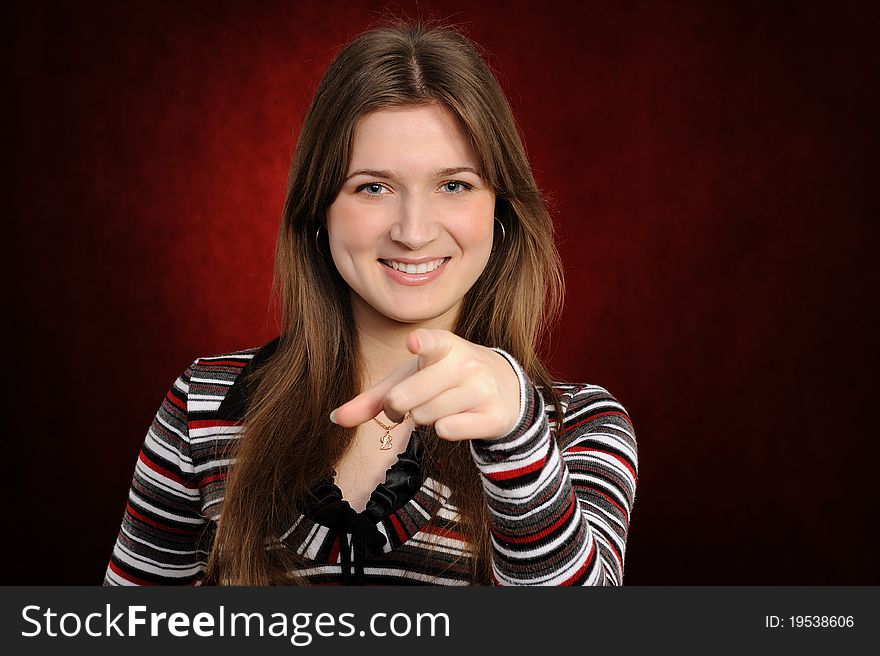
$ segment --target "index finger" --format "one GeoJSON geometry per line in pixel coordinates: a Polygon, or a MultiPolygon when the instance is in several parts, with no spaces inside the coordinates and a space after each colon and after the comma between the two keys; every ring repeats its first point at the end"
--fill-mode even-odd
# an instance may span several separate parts
{"type": "Polygon", "coordinates": [[[418,370],[419,358],[412,358],[401,365],[388,376],[377,383],[373,386],[337,408],[329,415],[332,422],[345,427],[354,427],[366,422],[377,416],[383,410],[385,396],[392,387],[414,373],[418,370]]]}

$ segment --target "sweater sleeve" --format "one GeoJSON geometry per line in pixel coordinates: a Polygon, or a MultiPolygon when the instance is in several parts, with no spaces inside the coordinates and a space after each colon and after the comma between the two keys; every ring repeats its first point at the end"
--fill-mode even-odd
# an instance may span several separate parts
{"type": "Polygon", "coordinates": [[[105,586],[156,585],[181,585],[192,584],[199,580],[206,564],[207,552],[199,542],[207,522],[201,511],[201,495],[191,454],[187,409],[189,386],[195,362],[174,383],[166,395],[148,431],[137,461],[120,529],[103,582],[105,586]]]}
{"type": "Polygon", "coordinates": [[[493,573],[497,585],[622,585],[626,541],[637,482],[637,448],[632,424],[623,406],[603,388],[590,385],[577,386],[565,395],[569,399],[561,428],[548,422],[543,396],[510,355],[498,349],[492,349],[507,358],[520,380],[521,410],[517,424],[509,434],[497,440],[471,440],[471,451],[481,475],[489,512],[493,551],[493,573]]]}

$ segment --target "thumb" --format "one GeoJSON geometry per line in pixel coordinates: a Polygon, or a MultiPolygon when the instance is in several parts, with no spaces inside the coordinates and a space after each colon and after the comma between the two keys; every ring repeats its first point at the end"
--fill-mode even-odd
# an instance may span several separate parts
{"type": "Polygon", "coordinates": [[[418,356],[418,370],[423,369],[441,360],[448,355],[459,338],[450,331],[435,329],[418,329],[409,334],[407,338],[407,346],[411,353],[418,356]]]}

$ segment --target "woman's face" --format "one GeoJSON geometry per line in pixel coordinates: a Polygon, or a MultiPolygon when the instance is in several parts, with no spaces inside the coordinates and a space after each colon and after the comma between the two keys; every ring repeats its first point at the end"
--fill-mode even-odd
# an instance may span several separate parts
{"type": "Polygon", "coordinates": [[[388,321],[451,329],[462,299],[484,270],[492,248],[495,195],[479,175],[475,157],[465,134],[449,111],[435,104],[376,111],[363,117],[356,126],[351,161],[341,190],[327,213],[327,229],[333,262],[350,289],[356,319],[360,326],[388,321]]]}

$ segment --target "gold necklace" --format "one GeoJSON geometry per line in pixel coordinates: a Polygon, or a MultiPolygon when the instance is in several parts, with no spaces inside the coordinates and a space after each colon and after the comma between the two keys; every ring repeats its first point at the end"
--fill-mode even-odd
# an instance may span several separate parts
{"type": "Polygon", "coordinates": [[[407,412],[401,422],[390,425],[386,425],[376,417],[372,418],[386,431],[380,442],[380,450],[388,450],[392,448],[392,436],[391,432],[409,418],[410,414],[411,413],[407,412]]]}

